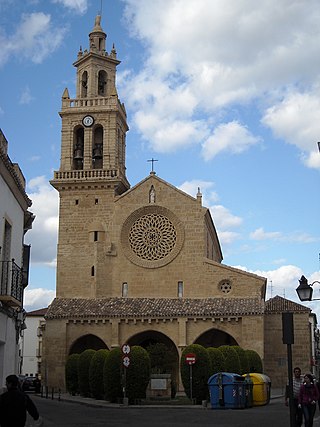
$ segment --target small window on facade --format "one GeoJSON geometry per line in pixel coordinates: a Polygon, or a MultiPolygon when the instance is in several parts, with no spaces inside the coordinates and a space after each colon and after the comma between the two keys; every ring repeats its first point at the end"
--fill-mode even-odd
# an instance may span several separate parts
{"type": "Polygon", "coordinates": [[[79,200],[77,198],[75,201],[75,205],[78,205],[79,204],[79,200]]]}
{"type": "Polygon", "coordinates": [[[99,202],[99,199],[96,198],[95,200],[95,204],[96,206],[99,202]]]}
{"type": "Polygon", "coordinates": [[[98,231],[94,231],[94,241],[98,241],[98,231]]]}
{"type": "Polygon", "coordinates": [[[93,265],[91,268],[91,276],[94,277],[95,275],[95,268],[93,265]]]}
{"type": "Polygon", "coordinates": [[[122,297],[127,297],[128,293],[128,284],[129,283],[125,282],[123,283],[122,284],[122,297]]]}
{"type": "Polygon", "coordinates": [[[220,291],[225,294],[226,294],[230,293],[232,289],[232,285],[231,284],[228,280],[223,280],[225,281],[220,282],[219,287],[220,291]]]}
{"type": "Polygon", "coordinates": [[[178,297],[181,298],[183,297],[183,281],[178,281],[178,297]]]}

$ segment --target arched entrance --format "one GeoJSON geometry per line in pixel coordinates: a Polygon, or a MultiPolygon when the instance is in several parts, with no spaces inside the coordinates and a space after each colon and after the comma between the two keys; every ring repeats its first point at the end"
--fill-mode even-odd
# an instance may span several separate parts
{"type": "Polygon", "coordinates": [[[232,336],[225,332],[217,329],[210,329],[198,337],[194,343],[197,344],[201,345],[206,348],[211,347],[218,347],[224,345],[237,346],[238,344],[237,342],[232,336]]]}
{"type": "MultiPolygon", "coordinates": [[[[170,353],[170,359],[173,363],[170,363],[170,371],[171,377],[172,382],[177,388],[179,383],[179,356],[178,351],[173,341],[161,332],[149,330],[148,331],[144,331],[133,336],[128,339],[127,342],[130,346],[140,346],[146,349],[150,346],[157,344],[163,344],[167,349],[168,353],[170,353]]],[[[154,367],[154,372],[151,373],[157,373],[156,367],[154,367]]]]}
{"type": "Polygon", "coordinates": [[[81,353],[85,350],[90,349],[96,350],[103,349],[109,349],[106,345],[103,340],[102,340],[98,337],[92,334],[88,334],[81,337],[76,340],[71,346],[69,351],[69,355],[76,353],[81,353]]]}

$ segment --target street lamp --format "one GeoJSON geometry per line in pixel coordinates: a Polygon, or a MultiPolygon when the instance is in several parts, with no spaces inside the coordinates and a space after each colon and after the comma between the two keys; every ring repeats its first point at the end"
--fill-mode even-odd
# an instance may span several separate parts
{"type": "Polygon", "coordinates": [[[302,275],[300,280],[299,278],[299,283],[300,283],[296,290],[298,296],[301,301],[305,301],[320,300],[317,298],[312,298],[313,293],[313,289],[312,286],[316,283],[320,284],[320,281],[315,281],[309,285],[307,280],[305,276],[302,275]]]}

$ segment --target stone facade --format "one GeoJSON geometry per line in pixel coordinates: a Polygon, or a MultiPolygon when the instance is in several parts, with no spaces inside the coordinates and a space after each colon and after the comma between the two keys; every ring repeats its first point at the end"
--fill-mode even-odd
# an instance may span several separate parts
{"type": "Polygon", "coordinates": [[[125,108],[118,98],[115,85],[116,67],[119,63],[114,47],[109,55],[105,49],[106,36],[100,25],[98,16],[93,30],[89,36],[90,49],[79,53],[75,66],[77,70],[77,98],[70,100],[67,88],[63,93],[61,115],[62,121],[61,164],[51,183],[60,193],[59,234],[57,264],[57,297],[47,310],[44,355],[47,385],[64,388],[64,366],[68,354],[89,348],[114,348],[127,343],[131,345],[145,345],[151,342],[162,342],[174,350],[178,362],[182,350],[189,344],[196,343],[208,346],[232,344],[255,350],[264,358],[264,304],[267,279],[222,264],[222,254],[217,234],[209,210],[202,206],[201,189],[193,198],[152,173],[142,181],[130,189],[125,172],[125,152],[127,125],[125,108]]]}

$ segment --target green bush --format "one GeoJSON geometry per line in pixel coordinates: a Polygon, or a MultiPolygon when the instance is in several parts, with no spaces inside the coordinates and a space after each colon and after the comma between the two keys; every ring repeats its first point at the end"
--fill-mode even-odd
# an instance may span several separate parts
{"type": "Polygon", "coordinates": [[[135,400],[140,399],[144,399],[146,396],[146,391],[150,378],[150,358],[148,352],[143,348],[139,346],[132,346],[129,356],[130,358],[130,365],[126,371],[126,395],[129,399],[129,402],[134,403],[135,400]]]}
{"type": "Polygon", "coordinates": [[[106,358],[108,354],[108,350],[104,349],[100,349],[94,354],[92,358],[90,363],[89,374],[89,383],[91,395],[96,399],[103,399],[104,395],[103,373],[104,365],[106,358]]]}
{"type": "Polygon", "coordinates": [[[123,368],[122,363],[122,353],[120,348],[115,348],[109,351],[104,363],[103,374],[103,380],[104,386],[105,398],[111,402],[116,402],[123,397],[123,390],[121,377],[123,368]]]}
{"type": "Polygon", "coordinates": [[[181,377],[184,388],[186,394],[189,398],[196,399],[196,402],[200,404],[204,400],[208,399],[208,389],[207,382],[209,378],[210,374],[210,361],[208,353],[206,349],[202,346],[198,344],[193,344],[186,347],[183,351],[181,357],[180,365],[180,369],[181,377]],[[193,353],[196,357],[196,363],[191,366],[186,364],[185,359],[187,353],[193,353]],[[192,395],[191,397],[190,378],[190,368],[192,370],[192,395]]]}
{"type": "Polygon", "coordinates": [[[249,367],[249,372],[252,373],[263,373],[263,364],[261,359],[259,355],[256,351],[252,350],[245,350],[247,356],[249,367]]]}
{"type": "Polygon", "coordinates": [[[165,374],[174,372],[174,367],[176,360],[174,352],[163,343],[156,343],[154,344],[150,344],[146,349],[150,357],[151,369],[151,373],[158,374],[165,374]]]}
{"type": "Polygon", "coordinates": [[[241,372],[240,362],[238,354],[236,350],[231,346],[224,345],[219,347],[219,349],[223,354],[225,357],[225,372],[240,374],[241,372]]]}
{"type": "Polygon", "coordinates": [[[89,375],[90,363],[92,358],[96,351],[92,349],[87,349],[80,354],[78,368],[79,391],[81,396],[87,397],[90,396],[89,375]]]}
{"type": "Polygon", "coordinates": [[[225,357],[223,353],[217,348],[211,347],[210,346],[207,350],[210,361],[210,377],[216,373],[225,371],[225,357]]]}
{"type": "Polygon", "coordinates": [[[232,346],[232,347],[237,353],[239,358],[240,364],[240,374],[242,375],[248,373],[249,373],[249,366],[248,359],[247,355],[245,351],[242,347],[238,346],[232,346]]]}
{"type": "Polygon", "coordinates": [[[75,395],[79,392],[78,375],[78,364],[80,355],[76,353],[69,355],[66,362],[65,371],[66,389],[71,395],[75,395]]]}

